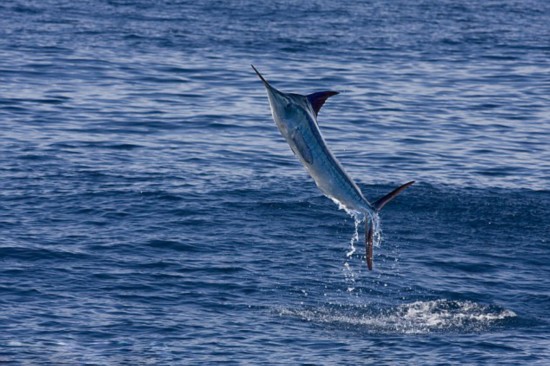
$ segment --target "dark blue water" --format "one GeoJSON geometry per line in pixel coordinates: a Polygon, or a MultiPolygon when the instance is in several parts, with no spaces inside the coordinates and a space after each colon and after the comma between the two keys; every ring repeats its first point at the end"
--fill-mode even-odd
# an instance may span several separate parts
{"type": "Polygon", "coordinates": [[[31,365],[150,365],[210,364],[220,361],[247,364],[474,364],[547,365],[550,361],[550,3],[546,1],[306,1],[40,1],[2,1],[0,13],[0,363],[31,365]],[[321,194],[279,134],[270,116],[265,90],[249,66],[251,62],[280,90],[305,94],[328,89],[342,91],[322,109],[318,121],[330,147],[371,201],[410,179],[418,182],[382,211],[382,244],[375,249],[375,271],[366,271],[362,242],[353,242],[355,222],[321,194]]]}

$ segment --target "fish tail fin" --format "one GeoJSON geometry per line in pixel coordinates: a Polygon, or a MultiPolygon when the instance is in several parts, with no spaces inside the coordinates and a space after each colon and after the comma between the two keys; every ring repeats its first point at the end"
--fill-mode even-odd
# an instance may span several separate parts
{"type": "MultiPolygon", "coordinates": [[[[366,255],[365,257],[367,266],[369,270],[373,270],[373,240],[374,232],[373,223],[372,219],[367,218],[365,221],[365,235],[366,255]]],[[[376,212],[379,212],[384,206],[398,195],[405,189],[414,183],[416,181],[411,181],[395,189],[386,195],[377,200],[373,205],[376,212]]]]}
{"type": "Polygon", "coordinates": [[[365,237],[366,251],[366,255],[365,257],[368,269],[371,270],[373,269],[373,225],[372,220],[368,219],[366,220],[365,221],[365,237]]]}
{"type": "Polygon", "coordinates": [[[415,183],[415,181],[411,181],[409,182],[404,184],[395,189],[386,195],[377,200],[373,205],[376,211],[379,212],[386,204],[392,200],[398,195],[405,189],[414,183],[415,183]]]}

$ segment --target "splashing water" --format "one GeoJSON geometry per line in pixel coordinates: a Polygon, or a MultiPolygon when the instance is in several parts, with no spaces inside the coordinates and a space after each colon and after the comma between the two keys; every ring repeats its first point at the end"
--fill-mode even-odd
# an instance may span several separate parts
{"type": "MultiPolygon", "coordinates": [[[[350,262],[357,250],[356,244],[359,240],[359,227],[366,219],[370,219],[372,221],[373,229],[373,245],[376,247],[380,247],[382,237],[380,227],[380,221],[377,213],[370,214],[368,218],[361,214],[353,212],[348,212],[353,217],[355,229],[349,243],[349,249],[346,253],[346,259],[343,270],[346,281],[348,284],[347,292],[353,292],[356,278],[356,274],[351,266],[350,262]]],[[[360,257],[364,262],[364,255],[360,257]]]]}
{"type": "Polygon", "coordinates": [[[378,213],[373,213],[371,217],[373,228],[373,243],[374,247],[378,248],[381,246],[382,238],[381,224],[380,219],[378,213]]]}
{"type": "Polygon", "coordinates": [[[356,251],[355,243],[357,243],[359,239],[359,224],[363,223],[362,222],[358,217],[354,217],[355,230],[354,233],[351,238],[350,243],[350,250],[345,254],[348,259],[352,257],[352,256],[356,251]]]}
{"type": "Polygon", "coordinates": [[[443,299],[428,301],[418,301],[382,309],[373,308],[372,305],[359,307],[334,304],[317,308],[285,309],[279,309],[279,315],[284,316],[294,316],[310,322],[313,322],[367,329],[371,331],[385,333],[424,334],[436,332],[456,332],[463,333],[485,331],[505,320],[517,317],[514,312],[495,305],[485,305],[470,301],[454,301],[443,299]]]}
{"type": "Polygon", "coordinates": [[[355,230],[350,240],[350,246],[349,250],[346,254],[346,260],[344,264],[343,273],[344,271],[344,276],[348,285],[347,290],[348,292],[352,292],[355,288],[354,286],[356,278],[356,275],[351,266],[350,261],[353,255],[356,251],[356,247],[355,245],[359,239],[359,225],[363,222],[360,218],[356,216],[352,216],[354,217],[355,230]]]}

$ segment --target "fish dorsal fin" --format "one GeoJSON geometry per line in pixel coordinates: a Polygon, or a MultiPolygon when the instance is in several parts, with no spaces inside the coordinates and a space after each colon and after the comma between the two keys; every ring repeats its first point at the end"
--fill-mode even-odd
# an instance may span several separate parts
{"type": "Polygon", "coordinates": [[[307,98],[310,103],[315,114],[315,116],[317,116],[319,111],[329,97],[330,97],[340,93],[339,92],[333,91],[323,91],[319,92],[313,93],[307,96],[307,98]]]}

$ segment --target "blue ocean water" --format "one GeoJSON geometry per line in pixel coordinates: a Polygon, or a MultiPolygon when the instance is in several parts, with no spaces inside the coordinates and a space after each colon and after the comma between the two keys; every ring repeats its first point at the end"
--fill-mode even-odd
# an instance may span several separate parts
{"type": "Polygon", "coordinates": [[[272,1],[53,1],[15,0],[0,3],[0,363],[19,365],[166,365],[227,363],[244,364],[450,364],[547,365],[550,361],[550,3],[544,0],[512,1],[272,1]],[[418,182],[382,211],[382,243],[375,250],[375,271],[365,269],[363,241],[356,242],[354,221],[322,195],[283,140],[272,121],[265,91],[249,65],[255,64],[278,89],[305,94],[328,89],[342,92],[328,101],[318,119],[328,144],[371,201],[410,179],[418,182]]]}

